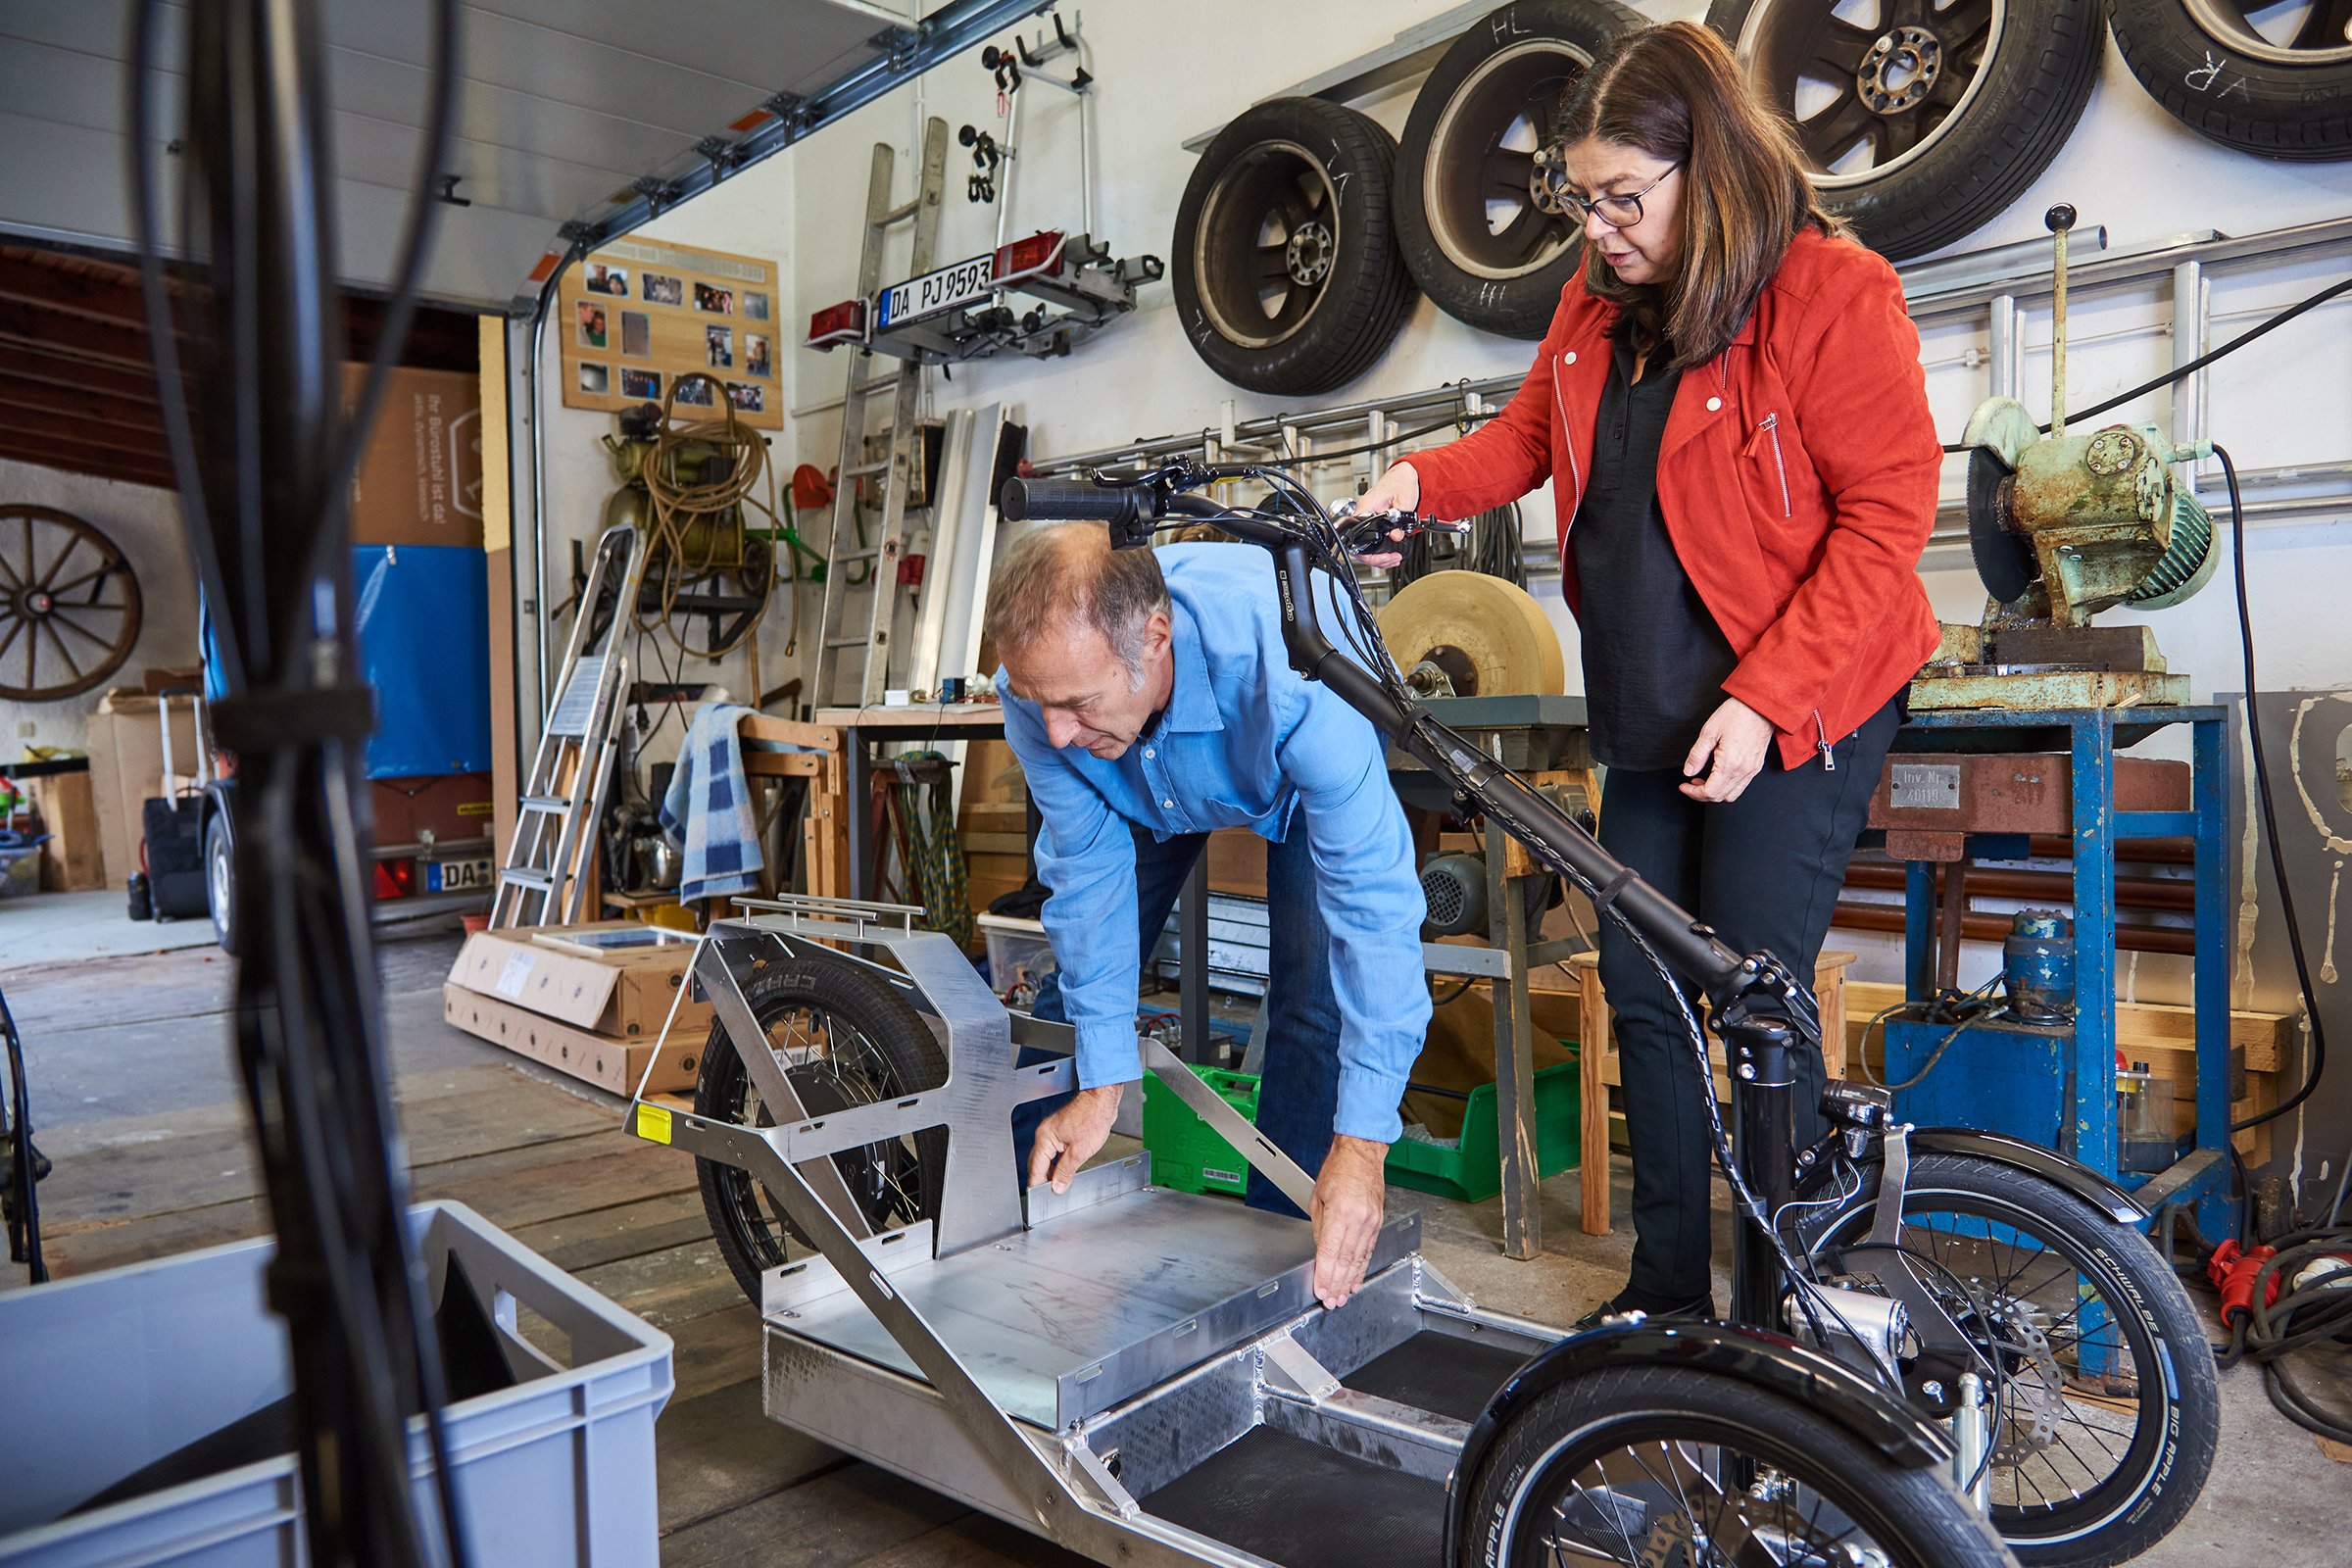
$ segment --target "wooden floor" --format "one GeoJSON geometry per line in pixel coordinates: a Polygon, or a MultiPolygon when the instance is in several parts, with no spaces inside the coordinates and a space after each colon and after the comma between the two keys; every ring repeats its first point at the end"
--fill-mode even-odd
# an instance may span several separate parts
{"type": "MultiPolygon", "coordinates": [[[[759,1326],[710,1242],[689,1158],[619,1133],[620,1102],[451,1029],[440,1017],[440,985],[457,951],[454,937],[387,944],[381,962],[396,1093],[416,1195],[466,1202],[530,1248],[674,1338],[676,1389],[656,1429],[665,1565],[763,1564],[783,1568],[947,1568],[951,1565],[1078,1565],[1082,1559],[786,1430],[760,1413],[759,1326]]],[[[229,965],[211,948],[0,970],[0,980],[26,1041],[39,1142],[57,1167],[40,1191],[53,1269],[70,1275],[261,1234],[268,1224],[226,1040],[229,965]]],[[[2271,1411],[2250,1367],[2226,1375],[2222,1460],[2193,1518],[2143,1562],[2153,1568],[2252,1561],[2239,1548],[2259,1536],[2271,1562],[2340,1562],[2352,1476],[2271,1411]]],[[[1500,1258],[1498,1208],[1395,1195],[1422,1210],[1425,1253],[1473,1297],[1501,1309],[1564,1323],[1623,1282],[1631,1237],[1578,1235],[1578,1183],[1573,1171],[1544,1188],[1544,1255],[1524,1264],[1500,1258]]],[[[0,1261],[0,1290],[22,1287],[23,1272],[0,1261]]],[[[1718,1212],[1717,1257],[1729,1256],[1728,1218],[1718,1212]]],[[[1627,1172],[1616,1163],[1617,1207],[1625,1212],[1627,1172]]]]}

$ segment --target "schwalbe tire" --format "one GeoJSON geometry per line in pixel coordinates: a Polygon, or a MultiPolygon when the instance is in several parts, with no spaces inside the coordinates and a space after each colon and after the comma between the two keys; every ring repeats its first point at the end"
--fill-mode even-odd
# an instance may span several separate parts
{"type": "MultiPolygon", "coordinates": [[[[1957,242],[2003,213],[2046,171],[2077,125],[2095,80],[2104,52],[2105,0],[1999,0],[2000,31],[1966,96],[1926,141],[1883,173],[1815,177],[1826,208],[1851,222],[1861,240],[1892,261],[1913,258],[1957,242]]],[[[1756,55],[1763,25],[1776,6],[1819,6],[1819,0],[1713,0],[1706,23],[1730,41],[1757,91],[1784,115],[1791,114],[1795,84],[1762,80],[1756,55]]]]}
{"type": "Polygon", "coordinates": [[[1514,1568],[1533,1560],[1512,1529],[1520,1499],[1543,1489],[1550,1476],[1573,1460],[1578,1443],[1589,1446],[1616,1428],[1640,1433],[1643,1441],[1720,1441],[1719,1433],[1785,1451],[1788,1472],[1807,1471],[1806,1483],[1882,1515],[1870,1526],[1892,1560],[1911,1568],[2003,1568],[2009,1555],[1939,1468],[1903,1468],[1852,1436],[1824,1414],[1751,1384],[1705,1368],[1662,1365],[1589,1371],[1535,1398],[1500,1430],[1466,1486],[1450,1560],[1469,1568],[1514,1568]]]}
{"type": "Polygon", "coordinates": [[[2199,19],[2197,0],[2112,0],[2112,32],[2136,80],[2176,119],[2212,141],[2261,157],[2297,162],[2352,160],[2352,40],[2337,48],[2310,51],[2316,58],[2306,65],[2276,57],[2284,52],[2264,44],[2259,51],[2211,18],[2199,19]]]}
{"type": "MultiPolygon", "coordinates": [[[[1580,226],[1572,217],[1562,219],[1568,237],[1565,246],[1524,270],[1510,271],[1498,261],[1473,257],[1462,239],[1449,232],[1462,214],[1447,212],[1445,169],[1456,159],[1444,158],[1432,169],[1441,134],[1456,155],[1469,149],[1453,146],[1468,129],[1449,121],[1467,91],[1492,84],[1497,74],[1550,43],[1581,72],[1622,32],[1646,24],[1645,18],[1615,0],[1517,0],[1482,18],[1452,43],[1419,90],[1400,139],[1395,186],[1395,211],[1398,246],[1415,283],[1443,312],[1478,329],[1524,340],[1542,339],[1555,314],[1562,291],[1578,274],[1585,259],[1580,226]]],[[[1556,93],[1544,122],[1538,126],[1539,148],[1555,134],[1560,102],[1556,93]]]]}
{"type": "Polygon", "coordinates": [[[1392,204],[1396,142],[1381,125],[1354,110],[1314,98],[1283,98],[1256,105],[1226,125],[1203,153],[1179,204],[1169,272],[1180,323],[1195,351],[1221,378],[1251,391],[1294,396],[1326,393],[1360,376],[1384,354],[1403,324],[1414,289],[1395,243],[1392,204]],[[1328,265],[1299,319],[1266,341],[1257,339],[1247,312],[1259,306],[1243,278],[1243,253],[1258,251],[1264,214],[1249,214],[1248,181],[1274,177],[1294,165],[1319,172],[1332,219],[1328,265]]]}
{"type": "MultiPolygon", "coordinates": [[[[1906,1185],[1906,1213],[1913,1211],[1915,1200],[1959,1197],[2010,1211],[2006,1222],[2024,1230],[2020,1215],[2053,1233],[2090,1261],[2078,1271],[2094,1276],[2110,1303],[2130,1302],[2138,1321],[2124,1328],[2136,1356],[2170,1382],[2177,1396],[2164,1408],[2179,1418],[2156,1421],[2140,1482],[2113,1509],[2112,1522],[2090,1535],[2019,1537],[2002,1531],[2021,1564],[2095,1568],[2126,1562],[2152,1547],[2186,1518],[2206,1482],[2217,1450],[2220,1414],[2218,1379],[2201,1321],[2177,1276],[2140,1234],[2107,1217],[2039,1177],[1991,1160],[1957,1154],[1923,1153],[1913,1157],[1906,1185]],[[2159,1499],[2151,1506],[2141,1505],[2151,1484],[2159,1499]]],[[[1880,1167],[1870,1166],[1858,1191],[1835,1209],[1806,1210],[1795,1230],[1807,1252],[1845,1224],[1865,1226],[1878,1191],[1880,1167]]],[[[1996,1529],[2004,1525],[1999,1505],[1992,1510],[1996,1529]]],[[[2127,1459],[2143,1446],[2137,1432],[2127,1459]]],[[[1816,1191],[1825,1174],[1800,1199],[1816,1191]]]]}
{"type": "MultiPolygon", "coordinates": [[[[790,1009],[819,1010],[853,1025],[885,1062],[892,1080],[876,1101],[938,1086],[948,1075],[945,1055],[921,1016],[887,981],[847,959],[802,956],[768,962],[745,991],[756,1017],[767,1028],[790,1009]]],[[[743,1169],[698,1157],[698,1184],[715,1243],[740,1288],[756,1307],[762,1302],[761,1274],[786,1262],[782,1242],[787,1235],[807,1246],[807,1241],[761,1185],[743,1169]]],[[[699,1116],[742,1124],[749,1074],[720,1022],[714,1019],[698,1069],[695,1108],[699,1116]]],[[[900,1224],[935,1213],[946,1161],[947,1131],[943,1126],[914,1135],[913,1158],[919,1212],[886,1222],[900,1224]]],[[[864,1150],[834,1156],[846,1177],[864,1150]]]]}

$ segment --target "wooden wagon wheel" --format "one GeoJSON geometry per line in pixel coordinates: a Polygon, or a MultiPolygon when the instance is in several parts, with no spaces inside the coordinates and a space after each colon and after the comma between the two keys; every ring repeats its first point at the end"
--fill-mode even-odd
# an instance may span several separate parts
{"type": "Polygon", "coordinates": [[[62,700],[88,691],[118,669],[128,656],[141,630],[142,603],[138,582],[127,559],[105,533],[82,519],[48,507],[0,502],[0,697],[26,702],[62,700]]]}

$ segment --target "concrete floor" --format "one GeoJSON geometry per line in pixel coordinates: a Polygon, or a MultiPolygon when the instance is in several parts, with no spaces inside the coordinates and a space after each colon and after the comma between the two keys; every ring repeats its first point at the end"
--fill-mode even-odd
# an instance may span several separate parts
{"type": "Polygon", "coordinates": [[[45,893],[0,902],[0,985],[10,969],[92,958],[122,956],[215,945],[215,934],[209,918],[167,921],[134,921],[128,917],[125,893],[119,888],[76,893],[45,893]]]}
{"type": "MultiPolygon", "coordinates": [[[[677,1389],[657,1429],[665,1565],[1074,1565],[1079,1560],[771,1424],[759,1411],[757,1322],[710,1243],[688,1160],[618,1133],[616,1101],[450,1029],[440,1018],[439,986],[458,945],[451,937],[387,942],[381,963],[395,1077],[417,1194],[467,1201],[533,1249],[673,1336],[677,1389]]],[[[268,1225],[228,1054],[225,1016],[231,968],[212,948],[24,967],[0,935],[0,976],[26,1041],[39,1140],[58,1167],[41,1191],[53,1268],[67,1275],[261,1233],[268,1225]]],[[[2352,1564],[2352,1466],[2332,1463],[2271,1409],[2254,1370],[2224,1375],[2225,1428],[2216,1471],[2193,1516],[2141,1562],[2156,1567],[2352,1564]]],[[[1499,1209],[1396,1193],[1423,1211],[1427,1256],[1486,1305],[1565,1322],[1623,1282],[1631,1236],[1583,1237],[1574,1173],[1544,1185],[1544,1256],[1520,1264],[1499,1255],[1499,1209]]],[[[0,1290],[21,1287],[22,1272],[0,1265],[0,1290]]],[[[1718,1216],[1718,1256],[1727,1255],[1728,1218],[1718,1216]]],[[[1616,1206],[1624,1214],[1626,1171],[1618,1164],[1616,1206]]]]}

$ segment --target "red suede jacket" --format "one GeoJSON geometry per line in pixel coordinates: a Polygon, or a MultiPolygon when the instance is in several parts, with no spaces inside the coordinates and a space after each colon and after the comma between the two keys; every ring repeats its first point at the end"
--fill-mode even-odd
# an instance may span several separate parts
{"type": "MultiPolygon", "coordinates": [[[[1724,689],[1771,721],[1788,767],[1848,735],[1905,685],[1937,647],[1938,627],[1916,568],[1934,523],[1941,454],[1927,403],[1917,336],[1891,266],[1857,243],[1803,231],[1726,352],[1683,374],[1661,442],[1657,499],[1678,558],[1740,661],[1724,689]]],[[[1552,478],[1560,528],[1563,591],[1571,611],[1580,610],[1580,588],[1566,539],[1582,502],[1599,402],[1608,376],[1617,307],[1589,295],[1581,280],[1570,284],[1522,388],[1498,416],[1463,440],[1413,456],[1424,514],[1457,519],[1514,500],[1552,478]]]]}

